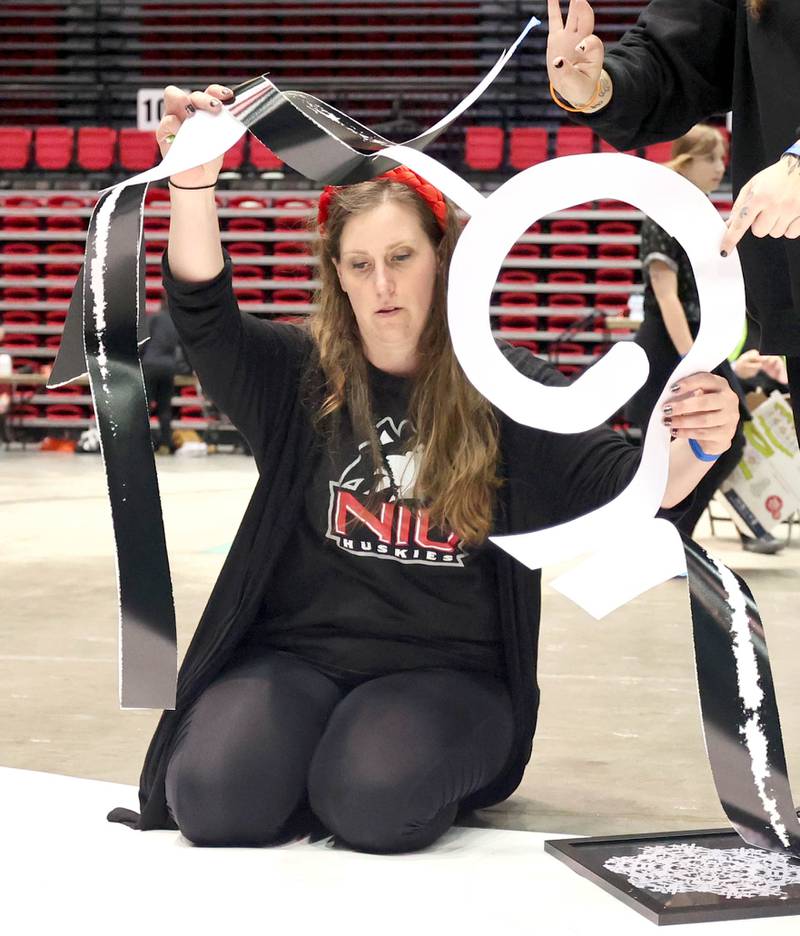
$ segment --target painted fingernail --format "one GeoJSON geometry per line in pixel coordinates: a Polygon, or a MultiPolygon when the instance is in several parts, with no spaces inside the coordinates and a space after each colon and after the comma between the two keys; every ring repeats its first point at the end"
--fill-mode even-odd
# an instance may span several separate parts
{"type": "Polygon", "coordinates": [[[168,134],[165,138],[166,142],[171,144],[174,140],[175,138],[175,134],[168,134]]]}
{"type": "Polygon", "coordinates": [[[563,67],[564,63],[564,59],[563,58],[559,58],[555,60],[554,60],[553,64],[556,69],[559,69],[563,67]]]}
{"type": "Polygon", "coordinates": [[[676,439],[678,436],[678,430],[676,429],[671,429],[670,435],[672,439],[676,439]]]}
{"type": "Polygon", "coordinates": [[[680,390],[680,384],[678,383],[674,383],[670,388],[670,392],[674,393],[678,393],[680,390]]]}
{"type": "Polygon", "coordinates": [[[586,49],[585,41],[577,46],[577,50],[583,53],[585,53],[586,49]]]}
{"type": "Polygon", "coordinates": [[[220,102],[216,99],[211,98],[210,105],[215,108],[221,106],[220,102]]]}
{"type": "Polygon", "coordinates": [[[190,103],[186,105],[186,109],[188,113],[193,114],[195,113],[196,109],[194,105],[190,103]]]}
{"type": "Polygon", "coordinates": [[[728,252],[724,250],[723,249],[720,253],[720,256],[724,258],[727,258],[728,254],[728,252]]]}
{"type": "Polygon", "coordinates": [[[672,406],[668,404],[667,404],[663,406],[663,412],[665,416],[670,416],[672,413],[672,406]]]}
{"type": "Polygon", "coordinates": [[[667,416],[665,416],[662,421],[664,426],[669,427],[671,426],[672,422],[672,421],[671,417],[667,416]]]}
{"type": "Polygon", "coordinates": [[[233,95],[233,91],[230,89],[225,87],[221,89],[222,94],[226,95],[224,96],[229,96],[233,95]]]}

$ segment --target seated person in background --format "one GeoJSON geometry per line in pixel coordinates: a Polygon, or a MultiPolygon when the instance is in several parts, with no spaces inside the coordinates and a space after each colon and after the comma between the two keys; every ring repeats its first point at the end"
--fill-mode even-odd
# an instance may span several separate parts
{"type": "Polygon", "coordinates": [[[777,355],[763,355],[758,350],[760,338],[758,324],[748,318],[746,337],[738,356],[732,363],[732,367],[744,390],[748,393],[760,389],[767,397],[776,390],[784,394],[789,393],[787,366],[784,357],[777,355]]]}

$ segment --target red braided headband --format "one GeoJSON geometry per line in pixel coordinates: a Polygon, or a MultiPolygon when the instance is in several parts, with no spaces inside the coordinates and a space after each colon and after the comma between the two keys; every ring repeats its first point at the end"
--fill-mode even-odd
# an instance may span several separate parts
{"type": "MultiPolygon", "coordinates": [[[[441,230],[445,232],[447,210],[445,201],[441,192],[431,184],[423,179],[407,166],[399,166],[377,177],[404,184],[418,193],[429,206],[441,230]]],[[[339,192],[341,187],[328,185],[324,188],[319,200],[318,215],[318,229],[324,234],[324,226],[327,221],[331,200],[339,192]]]]}

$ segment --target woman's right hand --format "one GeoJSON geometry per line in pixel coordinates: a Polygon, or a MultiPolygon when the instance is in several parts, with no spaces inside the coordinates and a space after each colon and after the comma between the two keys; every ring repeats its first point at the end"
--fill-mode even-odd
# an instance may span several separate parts
{"type": "Polygon", "coordinates": [[[562,19],[560,0],[548,0],[549,35],[546,53],[548,76],[559,96],[575,107],[582,106],[592,99],[598,86],[604,62],[604,47],[602,42],[594,33],[594,12],[587,0],[570,0],[566,23],[562,19]]]}
{"type": "MultiPolygon", "coordinates": [[[[165,156],[184,120],[190,119],[199,110],[204,110],[214,114],[222,113],[222,103],[233,99],[233,91],[219,84],[208,85],[205,92],[196,91],[188,93],[173,85],[167,86],[164,92],[164,112],[156,132],[156,136],[162,156],[165,156]]],[[[216,182],[223,162],[223,155],[214,160],[172,176],[172,181],[177,185],[192,187],[211,185],[216,182]]]]}

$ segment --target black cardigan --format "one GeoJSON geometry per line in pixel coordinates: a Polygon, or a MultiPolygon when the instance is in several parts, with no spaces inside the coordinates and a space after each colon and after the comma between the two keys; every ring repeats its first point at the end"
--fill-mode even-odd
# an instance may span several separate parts
{"type": "MultiPolygon", "coordinates": [[[[170,276],[165,253],[164,274],[171,315],[205,391],[245,435],[257,462],[259,478],[242,522],[179,671],[176,710],[164,711],[148,750],[140,781],[140,816],[126,809],[114,810],[108,818],[141,829],[176,828],[166,809],[164,780],[179,718],[227,662],[259,611],[275,562],[297,520],[319,437],[313,429],[300,387],[313,345],[305,331],[292,325],[266,322],[239,311],[232,288],[230,257],[218,277],[208,283],[180,284],[170,276]]],[[[503,487],[500,493],[494,529],[497,534],[544,528],[587,512],[607,502],[628,484],[639,463],[639,451],[606,426],[580,434],[560,435],[524,427],[500,414],[503,487]]],[[[515,728],[513,747],[506,767],[495,782],[465,799],[461,810],[480,808],[505,800],[518,785],[531,754],[539,698],[536,671],[542,573],[528,570],[500,549],[492,548],[497,562],[498,607],[515,728]]],[[[503,350],[517,368],[545,384],[564,384],[565,378],[524,349],[507,347],[503,350]]],[[[663,515],[678,516],[685,503],[663,515]]]]}
{"type": "MultiPolygon", "coordinates": [[[[572,119],[590,127],[620,151],[677,138],[708,116],[733,111],[732,176],[734,195],[757,173],[775,162],[800,136],[800,3],[789,0],[768,0],[763,16],[756,21],[747,13],[745,0],[651,0],[633,27],[606,54],[605,66],[614,83],[611,104],[594,115],[569,114],[572,119]]],[[[739,245],[747,290],[748,313],[761,324],[761,352],[800,356],[800,240],[757,238],[748,231],[739,245]]]]}

